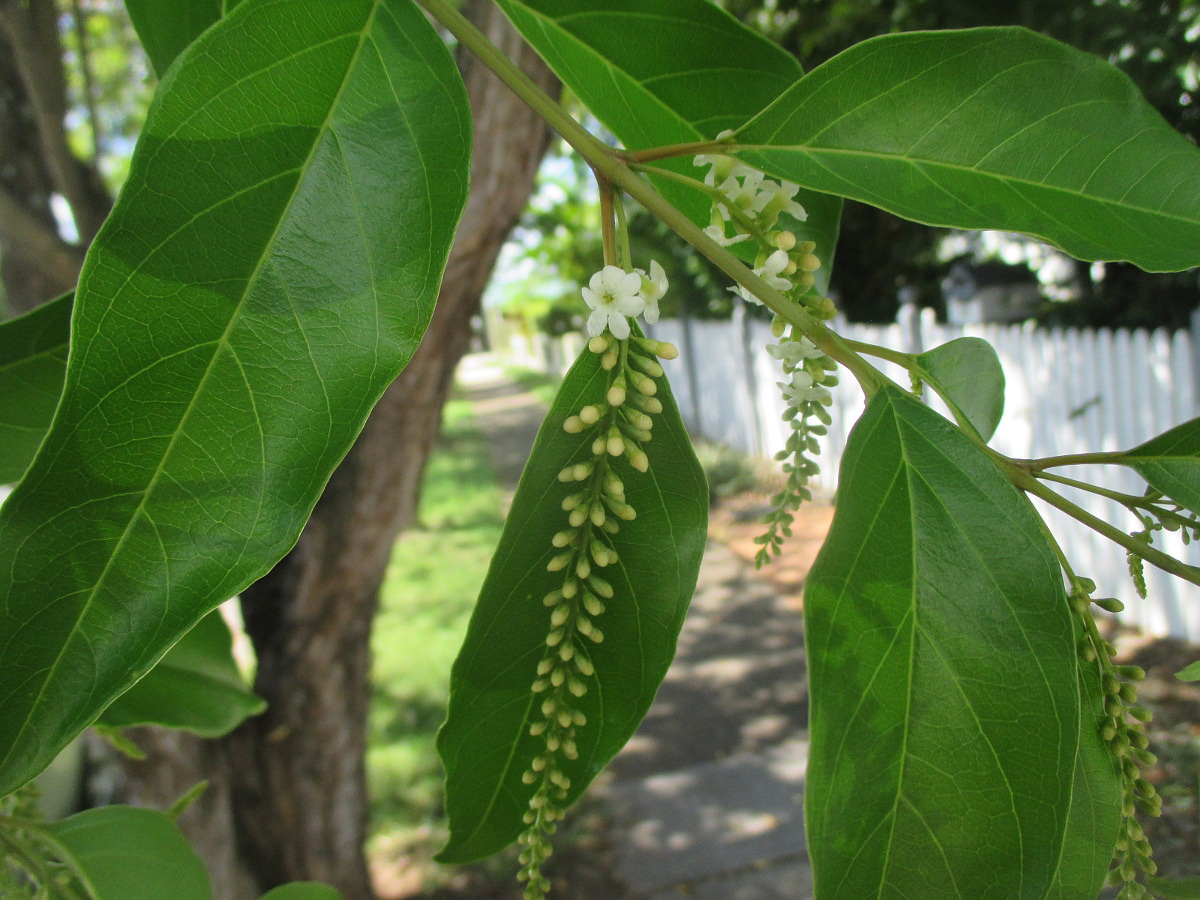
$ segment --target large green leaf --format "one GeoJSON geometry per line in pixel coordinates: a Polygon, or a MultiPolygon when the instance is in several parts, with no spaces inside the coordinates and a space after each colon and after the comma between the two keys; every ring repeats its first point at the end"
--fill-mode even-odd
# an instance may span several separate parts
{"type": "Polygon", "coordinates": [[[0,323],[0,484],[12,483],[20,479],[34,456],[49,426],[61,392],[67,355],[73,294],[67,294],[19,318],[0,323]]]}
{"type": "Polygon", "coordinates": [[[1193,419],[1179,425],[1128,451],[1125,455],[1125,462],[1137,471],[1149,485],[1184,507],[1200,516],[1200,419],[1193,419]]]}
{"type": "MultiPolygon", "coordinates": [[[[711,139],[724,130],[740,127],[803,75],[796,59],[707,0],[497,0],[514,25],[582,101],[631,150],[711,139]]],[[[841,214],[841,198],[804,190],[797,198],[809,213],[807,222],[795,225],[800,240],[813,240],[824,265],[817,273],[817,289],[826,291],[841,214]]],[[[664,178],[655,178],[656,187],[697,224],[709,225],[710,198],[664,178]]],[[[692,177],[702,177],[704,170],[696,168],[691,157],[659,161],[658,165],[692,177]]]]}
{"type": "Polygon", "coordinates": [[[951,404],[975,429],[984,441],[991,439],[1003,415],[1005,380],[1002,365],[993,347],[985,340],[973,337],[965,337],[953,340],[919,355],[917,359],[922,377],[939,388],[951,404]]]}
{"type": "Polygon", "coordinates": [[[1099,673],[1094,663],[1080,669],[1080,742],[1061,858],[1055,880],[1046,900],[1093,900],[1100,891],[1113,858],[1121,816],[1123,788],[1119,764],[1110,746],[1102,738],[1098,725],[1104,716],[1103,695],[1099,673]]]}
{"type": "Polygon", "coordinates": [[[148,674],[122,695],[101,714],[98,723],[112,728],[151,724],[186,730],[204,737],[217,737],[226,734],[247,718],[263,711],[267,703],[251,691],[242,675],[232,654],[232,633],[218,610],[206,616],[174,645],[148,674]]]}
{"type": "Polygon", "coordinates": [[[224,13],[225,0],[171,0],[167,3],[160,0],[125,0],[128,13],[156,73],[161,77],[177,57],[205,30],[219,20],[224,13]]]}
{"type": "Polygon", "coordinates": [[[190,46],[160,85],[118,204],[89,252],[77,294],[70,359],[61,407],[37,460],[0,512],[0,792],[19,786],[155,663],[203,615],[265,573],[293,545],[331,471],[348,449],[377,398],[412,355],[431,314],[452,235],[465,199],[470,134],[465,92],[447,48],[422,14],[407,0],[247,0],[190,46]]]}
{"type": "Polygon", "coordinates": [[[167,816],[154,810],[121,806],[108,806],[85,811],[48,826],[57,839],[68,852],[92,890],[96,900],[211,900],[211,890],[205,866],[173,821],[167,816]]]}
{"type": "Polygon", "coordinates": [[[811,188],[854,198],[919,222],[952,227],[1023,232],[1040,238],[1082,259],[1127,260],[1152,271],[1185,269],[1200,263],[1200,149],[1172,129],[1143,98],[1128,77],[1104,61],[1020,27],[983,29],[887,35],[858,44],[812,71],[739,133],[738,140],[754,147],[742,155],[747,162],[811,188]]]}
{"type": "Polygon", "coordinates": [[[975,445],[943,418],[903,391],[887,386],[874,397],[850,436],[841,468],[838,508],[828,537],[806,581],[805,613],[811,699],[811,745],[805,810],[817,897],[932,897],[977,900],[1045,897],[1051,887],[1063,848],[1080,738],[1080,703],[1072,620],[1057,561],[1030,506],[975,445]]]}
{"type": "MultiPolygon", "coordinates": [[[[603,402],[606,382],[596,356],[587,350],[566,377],[539,434],[521,481],[461,650],[453,668],[448,718],[437,741],[447,774],[446,805],[452,835],[439,860],[462,863],[497,852],[517,838],[534,788],[521,780],[533,757],[544,751],[543,740],[529,735],[537,697],[530,689],[551,625],[542,598],[563,584],[562,574],[547,572],[547,563],[557,552],[551,538],[567,524],[560,503],[570,490],[556,478],[562,468],[591,457],[591,440],[563,433],[563,421],[586,404],[603,402]]],[[[576,704],[589,720],[578,736],[579,758],[562,765],[572,784],[567,802],[572,802],[635,731],[650,704],[673,657],[678,634],[692,594],[706,540],[707,487],[664,378],[658,396],[665,406],[644,449],[651,463],[646,475],[631,469],[623,458],[614,463],[637,516],[611,538],[620,562],[602,570],[616,593],[597,623],[606,637],[588,650],[595,669],[595,684],[576,704]]]]}

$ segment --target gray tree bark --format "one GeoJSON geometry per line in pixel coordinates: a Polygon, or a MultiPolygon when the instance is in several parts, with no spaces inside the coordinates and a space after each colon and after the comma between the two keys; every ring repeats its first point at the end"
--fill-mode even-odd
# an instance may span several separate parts
{"type": "MultiPolygon", "coordinates": [[[[214,896],[229,900],[257,898],[262,891],[291,880],[308,879],[332,883],[349,900],[374,898],[363,851],[367,809],[364,762],[369,689],[369,638],[386,564],[397,535],[416,520],[421,475],[438,430],[456,364],[469,345],[471,324],[500,248],[525,205],[550,137],[546,126],[472,57],[458,58],[471,101],[475,140],[470,200],[452,251],[435,314],[419,350],[377,406],[359,440],[334,475],[295,549],[268,575],[242,594],[245,623],[259,658],[255,690],[269,701],[268,710],[221,741],[208,742],[148,728],[133,737],[151,754],[145,762],[126,765],[125,800],[163,807],[204,777],[210,789],[179,821],[206,859],[214,879],[214,896]]],[[[546,91],[557,90],[555,79],[490,2],[469,0],[463,11],[546,91]]]]}

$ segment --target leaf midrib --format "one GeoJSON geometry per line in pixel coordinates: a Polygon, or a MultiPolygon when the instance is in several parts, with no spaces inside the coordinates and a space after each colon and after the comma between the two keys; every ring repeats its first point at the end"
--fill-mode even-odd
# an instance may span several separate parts
{"type": "Polygon", "coordinates": [[[198,381],[190,402],[183,412],[158,465],[143,491],[137,507],[130,515],[127,523],[87,597],[72,627],[44,678],[41,687],[29,707],[24,720],[1,763],[7,762],[18,747],[31,722],[68,650],[80,632],[80,628],[138,519],[142,517],[177,443],[180,438],[223,348],[229,346],[229,337],[244,311],[250,290],[257,282],[302,187],[308,171],[338,109],[343,95],[357,68],[359,58],[383,0],[372,0],[371,11],[363,25],[355,52],[347,64],[344,76],[324,121],[315,131],[314,139],[291,194],[279,215],[277,224],[243,290],[241,298],[232,313],[225,330],[216,342],[208,365],[198,381]]]}
{"type": "MultiPolygon", "coordinates": [[[[1196,225],[1199,219],[1142,206],[1127,203],[1122,200],[1084,193],[1080,190],[987,170],[982,170],[958,163],[952,163],[940,160],[874,151],[840,149],[804,144],[772,145],[741,144],[737,148],[738,152],[747,151],[768,154],[780,152],[804,153],[815,157],[828,156],[906,164],[916,167],[925,166],[983,178],[994,179],[998,182],[1065,194],[1081,200],[1159,217],[1184,224],[1196,225]]],[[[821,189],[810,182],[802,185],[814,190],[821,189]]],[[[955,195],[951,194],[959,203],[964,202],[955,195]]]]}

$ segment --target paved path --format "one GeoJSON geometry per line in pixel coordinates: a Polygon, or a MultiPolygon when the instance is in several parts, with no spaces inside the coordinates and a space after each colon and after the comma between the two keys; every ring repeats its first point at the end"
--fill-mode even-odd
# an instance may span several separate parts
{"type": "MultiPolygon", "coordinates": [[[[641,729],[614,761],[596,791],[612,822],[609,840],[629,900],[786,900],[808,900],[811,896],[811,875],[804,849],[801,799],[807,750],[806,732],[807,690],[801,615],[723,545],[709,542],[698,586],[674,663],[641,729]]],[[[513,489],[544,412],[534,398],[504,378],[501,370],[485,355],[466,358],[460,373],[480,427],[486,434],[500,484],[513,489]]]]}

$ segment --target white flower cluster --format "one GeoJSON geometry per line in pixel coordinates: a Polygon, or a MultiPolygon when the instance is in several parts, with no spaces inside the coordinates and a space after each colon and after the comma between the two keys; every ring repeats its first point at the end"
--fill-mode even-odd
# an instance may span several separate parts
{"type": "Polygon", "coordinates": [[[798,407],[801,403],[809,401],[827,405],[832,397],[827,386],[828,375],[818,382],[805,363],[810,360],[817,363],[816,368],[825,369],[825,354],[806,337],[801,337],[797,340],[783,340],[766,348],[769,355],[782,362],[785,374],[791,373],[790,381],[777,383],[789,407],[798,407]]]}
{"type": "MultiPolygon", "coordinates": [[[[606,374],[604,396],[563,420],[564,433],[580,436],[588,448],[558,473],[558,481],[573,487],[561,503],[567,526],[551,537],[553,552],[545,569],[563,579],[541,601],[550,611],[545,650],[531,685],[537,711],[527,732],[543,744],[523,775],[523,784],[535,786],[524,818],[527,828],[521,835],[520,877],[527,900],[542,900],[550,886],[540,868],[551,853],[549,839],[563,813],[572,782],[565,771],[580,757],[575,734],[589,720],[578,707],[596,673],[590,653],[605,637],[595,622],[614,598],[614,587],[598,573],[619,560],[612,540],[637,514],[626,498],[626,486],[613,465],[623,458],[634,472],[648,472],[649,458],[641,446],[651,439],[655,416],[663,411],[656,380],[665,374],[658,360],[678,357],[675,346],[643,337],[630,338],[626,313],[616,312],[627,339],[617,340],[599,333],[590,339],[587,351],[598,355],[600,367],[606,374]]],[[[600,287],[639,275],[608,266],[598,274],[600,287]]],[[[614,334],[620,327],[605,321],[614,334]]]]}
{"type": "Polygon", "coordinates": [[[588,286],[582,288],[583,299],[593,311],[587,320],[587,333],[593,337],[600,335],[607,329],[616,339],[623,340],[630,336],[629,318],[642,315],[647,323],[654,324],[659,318],[659,301],[667,290],[668,282],[665,272],[657,261],[652,261],[648,275],[642,268],[630,272],[614,265],[606,265],[590,279],[588,286]]]}
{"type": "MultiPolygon", "coordinates": [[[[815,314],[823,318],[830,318],[836,310],[826,298],[803,298],[815,282],[814,273],[822,264],[814,252],[815,242],[798,241],[794,233],[787,230],[775,230],[781,213],[785,213],[799,221],[806,221],[807,213],[795,198],[800,187],[794,183],[767,178],[762,172],[726,156],[711,154],[695,156],[695,165],[709,167],[704,183],[718,191],[720,198],[713,201],[710,223],[704,232],[720,245],[727,246],[755,237],[761,247],[752,270],[771,287],[804,303],[815,314]]],[[[748,302],[761,303],[750,291],[740,285],[730,290],[748,302]]]]}
{"type": "Polygon", "coordinates": [[[763,232],[774,228],[781,213],[786,213],[799,221],[805,221],[808,215],[801,204],[794,199],[800,187],[790,182],[769,179],[760,171],[726,156],[708,154],[695,156],[694,165],[710,167],[704,181],[708,186],[717,188],[723,196],[722,200],[714,202],[710,224],[705,230],[716,242],[726,246],[748,239],[751,235],[738,220],[746,218],[754,221],[763,232]],[[734,235],[727,235],[727,227],[732,224],[734,235]]]}
{"type": "Polygon", "coordinates": [[[826,408],[832,404],[831,387],[837,384],[836,363],[809,339],[793,331],[791,336],[767,347],[767,352],[781,363],[786,381],[777,384],[787,405],[784,415],[792,429],[784,448],[777,456],[787,477],[784,489],[771,499],[775,509],[765,517],[768,532],[755,539],[761,548],[756,556],[756,563],[761,566],[770,561],[771,555],[780,553],[783,540],[790,535],[795,510],[812,497],[808,482],[820,469],[814,457],[819,453],[819,438],[825,434],[831,418],[826,408]]]}

